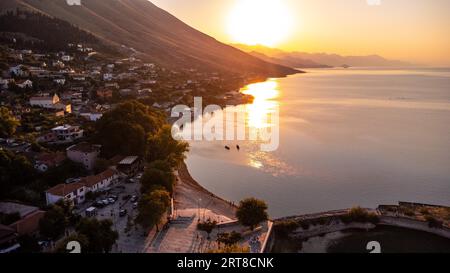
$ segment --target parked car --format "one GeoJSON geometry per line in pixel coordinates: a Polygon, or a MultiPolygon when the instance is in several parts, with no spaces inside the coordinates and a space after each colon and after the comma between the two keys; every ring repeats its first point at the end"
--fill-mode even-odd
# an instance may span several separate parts
{"type": "Polygon", "coordinates": [[[125,209],[123,209],[119,211],[119,216],[122,217],[126,216],[127,214],[127,210],[125,209]]]}
{"type": "Polygon", "coordinates": [[[114,204],[116,201],[116,199],[112,198],[108,198],[107,200],[109,204],[114,204]]]}
{"type": "Polygon", "coordinates": [[[138,197],[135,195],[133,195],[130,200],[132,203],[133,201],[133,203],[138,201],[138,197]]]}
{"type": "Polygon", "coordinates": [[[93,206],[98,207],[96,208],[101,208],[105,207],[105,203],[104,205],[103,201],[99,200],[100,201],[96,201],[93,206]]]}
{"type": "Polygon", "coordinates": [[[134,210],[135,209],[138,207],[138,202],[135,202],[135,204],[134,202],[132,206],[134,210]]]}

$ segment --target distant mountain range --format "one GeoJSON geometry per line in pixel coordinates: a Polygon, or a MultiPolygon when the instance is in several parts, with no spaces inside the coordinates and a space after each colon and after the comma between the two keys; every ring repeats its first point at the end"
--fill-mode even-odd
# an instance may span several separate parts
{"type": "Polygon", "coordinates": [[[410,66],[413,64],[405,62],[393,60],[389,60],[377,55],[359,56],[343,56],[335,54],[318,53],[288,52],[259,45],[255,46],[251,46],[239,44],[233,44],[231,45],[266,61],[297,68],[337,67],[347,66],[360,67],[395,67],[410,66]]]}
{"type": "Polygon", "coordinates": [[[62,19],[96,36],[103,41],[120,47],[124,45],[141,53],[141,57],[152,61],[168,68],[192,68],[203,70],[233,73],[243,75],[249,74],[258,76],[275,77],[296,73],[299,71],[283,65],[270,63],[230,46],[219,42],[213,38],[196,30],[165,11],[159,8],[147,0],[81,0],[81,6],[69,6],[65,0],[0,0],[0,7],[1,11],[14,9],[18,7],[62,19]]]}

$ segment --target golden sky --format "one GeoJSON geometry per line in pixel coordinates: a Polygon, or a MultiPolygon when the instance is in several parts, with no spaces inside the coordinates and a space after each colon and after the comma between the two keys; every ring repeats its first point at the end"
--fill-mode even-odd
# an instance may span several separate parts
{"type": "Polygon", "coordinates": [[[396,59],[429,65],[450,66],[450,0],[150,0],[155,4],[171,13],[195,28],[210,35],[223,42],[260,43],[291,51],[320,52],[335,53],[345,55],[359,55],[378,54],[391,59],[396,59]],[[369,2],[380,2],[380,5],[370,5],[369,2]]]}

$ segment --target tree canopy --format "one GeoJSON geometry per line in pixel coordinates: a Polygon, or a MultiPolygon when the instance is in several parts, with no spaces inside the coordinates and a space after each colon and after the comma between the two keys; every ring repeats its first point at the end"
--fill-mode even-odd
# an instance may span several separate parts
{"type": "Polygon", "coordinates": [[[15,133],[16,129],[20,124],[20,122],[13,116],[8,108],[4,107],[0,107],[0,137],[10,137],[15,133]]]}
{"type": "Polygon", "coordinates": [[[154,186],[161,186],[171,194],[173,193],[174,184],[176,179],[172,169],[170,165],[167,161],[158,160],[151,163],[145,171],[143,176],[141,180],[141,192],[145,193],[151,191],[154,186]]]}
{"type": "Polygon", "coordinates": [[[95,218],[83,218],[77,226],[76,229],[78,235],[82,236],[87,239],[87,244],[84,248],[83,252],[88,253],[109,253],[118,238],[118,233],[112,229],[113,222],[109,219],[103,220],[98,220],[95,218]]]}
{"type": "Polygon", "coordinates": [[[35,170],[31,164],[24,156],[18,155],[6,150],[0,150],[0,197],[6,197],[12,191],[19,187],[24,186],[30,183],[34,178],[36,174],[35,170]]]}
{"type": "Polygon", "coordinates": [[[54,240],[58,239],[61,235],[63,235],[68,223],[64,210],[61,206],[53,205],[51,209],[46,212],[44,216],[39,223],[40,231],[41,235],[54,240]]]}
{"type": "Polygon", "coordinates": [[[262,222],[268,219],[268,215],[267,211],[268,207],[264,201],[253,198],[249,198],[241,201],[237,210],[236,215],[239,221],[242,225],[250,227],[251,230],[254,230],[257,225],[262,222]]]}
{"type": "Polygon", "coordinates": [[[95,140],[103,146],[103,151],[108,158],[117,154],[144,156],[147,149],[147,139],[149,135],[157,132],[165,122],[164,116],[160,113],[143,104],[136,101],[128,101],[118,105],[117,107],[107,113],[95,124],[96,130],[95,140]]]}
{"type": "Polygon", "coordinates": [[[144,194],[140,200],[138,206],[138,215],[136,220],[141,226],[145,228],[149,228],[153,226],[157,226],[160,222],[161,218],[170,206],[170,196],[168,192],[160,189],[161,190],[153,190],[152,192],[144,194]]]}
{"type": "Polygon", "coordinates": [[[147,161],[151,162],[158,160],[166,160],[173,167],[177,167],[185,158],[185,151],[186,153],[189,149],[188,143],[176,140],[172,137],[172,133],[171,126],[166,124],[159,130],[154,134],[149,136],[147,143],[147,161]]]}

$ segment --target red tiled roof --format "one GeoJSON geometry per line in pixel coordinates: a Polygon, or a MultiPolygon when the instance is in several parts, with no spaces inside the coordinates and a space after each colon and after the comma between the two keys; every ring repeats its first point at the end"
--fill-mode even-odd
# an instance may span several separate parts
{"type": "Polygon", "coordinates": [[[77,182],[69,184],[59,184],[45,191],[53,195],[57,196],[61,196],[63,197],[69,194],[70,193],[75,191],[85,186],[83,182],[82,181],[78,182],[77,182]]]}
{"type": "Polygon", "coordinates": [[[90,187],[91,187],[97,184],[103,180],[111,177],[116,174],[118,172],[112,169],[109,169],[97,175],[86,177],[79,181],[79,182],[68,184],[60,184],[53,187],[47,190],[46,192],[50,193],[50,194],[63,197],[70,193],[75,191],[83,187],[83,186],[90,187]]]}
{"type": "Polygon", "coordinates": [[[109,169],[99,174],[94,176],[90,176],[85,178],[80,182],[83,182],[84,183],[86,187],[91,187],[99,183],[103,180],[111,177],[117,173],[116,171],[112,169],[109,169]]]}
{"type": "Polygon", "coordinates": [[[39,222],[41,218],[45,215],[45,211],[38,210],[28,215],[22,219],[9,226],[13,227],[19,235],[19,236],[29,234],[31,234],[35,232],[39,229],[39,222]]]}
{"type": "Polygon", "coordinates": [[[44,153],[40,154],[36,157],[36,161],[44,163],[51,166],[55,166],[58,165],[63,162],[66,158],[65,154],[61,152],[56,152],[58,153],[44,153]]]}

